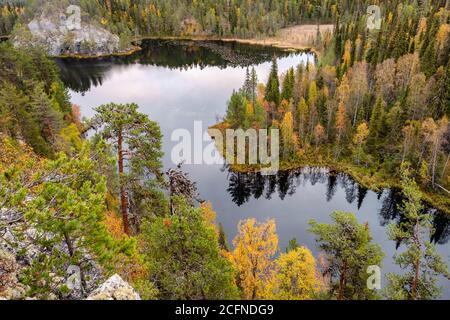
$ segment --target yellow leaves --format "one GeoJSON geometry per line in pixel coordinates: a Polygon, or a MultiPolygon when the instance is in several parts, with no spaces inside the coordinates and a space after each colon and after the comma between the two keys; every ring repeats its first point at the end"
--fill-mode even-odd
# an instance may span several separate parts
{"type": "Polygon", "coordinates": [[[344,52],[342,59],[342,65],[341,65],[343,69],[350,66],[351,60],[351,54],[352,44],[350,40],[345,41],[344,52]]]}
{"type": "Polygon", "coordinates": [[[393,17],[393,13],[390,11],[388,14],[387,20],[387,24],[392,24],[393,17]]]}
{"type": "Polygon", "coordinates": [[[278,237],[276,233],[276,226],[274,220],[270,220],[265,223],[259,223],[254,219],[250,219],[245,221],[241,221],[238,226],[238,234],[233,241],[235,248],[230,257],[238,273],[238,284],[242,290],[244,299],[252,299],[263,298],[264,294],[264,282],[270,275],[273,264],[271,259],[276,253],[278,246],[278,237]]]}
{"type": "MultiPolygon", "coordinates": [[[[120,274],[127,281],[133,282],[145,279],[148,277],[148,269],[143,260],[136,250],[131,256],[128,256],[121,254],[116,259],[114,263],[114,270],[120,274]]],[[[105,225],[108,232],[115,240],[119,241],[128,239],[129,237],[123,230],[123,222],[122,218],[118,216],[115,212],[109,211],[105,213],[103,222],[105,225]]]]}
{"type": "Polygon", "coordinates": [[[103,17],[100,21],[102,25],[107,25],[109,21],[107,20],[109,19],[104,18],[103,17]]]}
{"type": "Polygon", "coordinates": [[[313,79],[309,88],[308,101],[309,106],[315,106],[317,103],[318,96],[317,89],[316,81],[314,80],[313,79]]]}
{"type": "Polygon", "coordinates": [[[359,146],[363,144],[366,140],[369,134],[369,128],[366,122],[364,122],[357,127],[357,131],[354,136],[353,139],[353,143],[359,146]]]}
{"type": "Polygon", "coordinates": [[[74,149],[76,151],[80,151],[83,146],[83,140],[81,139],[80,132],[75,124],[73,123],[63,128],[59,134],[57,144],[59,150],[64,151],[69,154],[71,153],[71,149],[74,149]]]}
{"type": "Polygon", "coordinates": [[[303,300],[312,299],[319,290],[319,282],[316,276],[316,267],[315,260],[310,250],[304,247],[299,247],[287,253],[281,254],[275,263],[275,267],[272,273],[272,276],[267,286],[266,297],[268,299],[283,300],[303,300]]]}
{"type": "Polygon", "coordinates": [[[215,230],[217,236],[219,235],[219,231],[216,225],[216,213],[213,209],[212,205],[209,201],[208,203],[204,203],[200,204],[200,208],[204,217],[206,224],[215,230]]]}
{"type": "Polygon", "coordinates": [[[421,48],[421,47],[427,27],[427,20],[425,17],[421,17],[419,21],[415,38],[414,40],[416,49],[417,48],[421,48]]]}
{"type": "Polygon", "coordinates": [[[293,119],[292,112],[287,112],[284,116],[283,120],[281,124],[281,133],[284,141],[289,142],[292,140],[293,128],[293,119]]]}
{"type": "Polygon", "coordinates": [[[349,80],[346,74],[343,77],[341,82],[337,90],[337,93],[338,101],[346,106],[349,99],[350,91],[350,87],[349,80]]]}
{"type": "Polygon", "coordinates": [[[450,41],[449,37],[450,31],[450,24],[442,24],[439,28],[439,29],[436,36],[436,44],[438,52],[440,52],[445,49],[445,46],[447,46],[449,41],[450,41]]]}
{"type": "Polygon", "coordinates": [[[253,115],[254,113],[254,108],[252,102],[249,101],[245,99],[245,105],[246,115],[249,116],[253,115]]]}
{"type": "Polygon", "coordinates": [[[34,153],[31,147],[20,141],[16,141],[11,138],[4,135],[0,132],[0,174],[9,169],[14,170],[12,169],[20,170],[24,171],[25,176],[30,177],[40,168],[44,165],[44,160],[38,156],[34,153]]]}
{"type": "Polygon", "coordinates": [[[264,100],[265,94],[266,89],[264,84],[260,83],[257,86],[257,98],[256,100],[258,104],[263,105],[264,105],[265,99],[264,100]]]}
{"type": "Polygon", "coordinates": [[[155,14],[157,10],[156,9],[155,5],[154,4],[150,4],[149,7],[149,11],[153,14],[155,14]]]}
{"type": "Polygon", "coordinates": [[[284,116],[283,120],[281,124],[281,134],[285,152],[290,152],[296,149],[298,145],[297,137],[294,133],[294,122],[292,112],[287,112],[284,116]]]}
{"type": "Polygon", "coordinates": [[[338,107],[338,111],[336,117],[336,130],[337,138],[338,142],[339,142],[346,129],[347,123],[347,118],[345,105],[341,102],[338,107]]]}

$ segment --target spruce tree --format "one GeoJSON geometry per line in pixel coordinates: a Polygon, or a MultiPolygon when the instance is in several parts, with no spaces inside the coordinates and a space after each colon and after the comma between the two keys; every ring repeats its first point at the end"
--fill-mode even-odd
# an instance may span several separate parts
{"type": "Polygon", "coordinates": [[[278,67],[276,57],[274,57],[273,56],[271,69],[266,87],[265,100],[270,103],[274,103],[276,107],[278,107],[280,103],[280,87],[278,75],[278,67]]]}

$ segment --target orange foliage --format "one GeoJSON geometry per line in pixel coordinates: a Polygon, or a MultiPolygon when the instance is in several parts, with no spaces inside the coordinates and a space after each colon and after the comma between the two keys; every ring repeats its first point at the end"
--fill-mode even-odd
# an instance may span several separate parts
{"type": "MultiPolygon", "coordinates": [[[[121,257],[116,257],[117,262],[114,269],[127,281],[132,283],[132,282],[145,279],[148,277],[148,269],[143,260],[141,256],[137,253],[129,257],[125,256],[121,257]]],[[[115,212],[109,211],[105,213],[105,217],[104,222],[108,231],[115,239],[119,241],[129,237],[124,232],[122,219],[115,212]]]]}
{"type": "Polygon", "coordinates": [[[80,106],[75,104],[73,104],[72,107],[71,117],[71,121],[75,124],[79,131],[82,132],[83,130],[83,125],[81,121],[81,113],[80,106]]]}
{"type": "Polygon", "coordinates": [[[123,229],[122,220],[116,213],[109,211],[105,213],[105,218],[104,222],[108,231],[115,239],[119,240],[124,238],[125,236],[125,232],[124,234],[123,229]]]}

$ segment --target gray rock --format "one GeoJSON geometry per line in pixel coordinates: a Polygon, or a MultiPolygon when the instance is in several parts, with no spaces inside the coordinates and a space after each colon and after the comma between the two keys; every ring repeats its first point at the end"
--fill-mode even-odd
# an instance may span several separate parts
{"type": "Polygon", "coordinates": [[[32,45],[44,47],[48,54],[53,56],[64,55],[72,55],[76,54],[83,55],[106,55],[120,52],[120,40],[118,36],[101,27],[98,23],[82,21],[79,25],[75,27],[68,25],[66,20],[61,18],[65,14],[57,9],[52,11],[44,11],[40,16],[36,17],[28,23],[27,28],[31,34],[31,38],[23,36],[23,32],[14,35],[12,39],[15,46],[19,47],[32,45]]]}
{"type": "MultiPolygon", "coordinates": [[[[10,267],[0,270],[0,278],[11,279],[9,282],[16,280],[21,270],[30,266],[32,262],[37,260],[41,254],[52,255],[52,251],[56,250],[68,255],[68,249],[65,243],[57,243],[51,248],[44,248],[36,243],[36,238],[41,238],[44,236],[48,239],[52,239],[54,235],[38,233],[34,227],[28,225],[24,228],[19,214],[14,211],[3,208],[0,212],[0,268],[4,260],[4,265],[10,266],[14,260],[14,268],[10,267]]],[[[63,286],[67,285],[72,275],[70,271],[71,265],[67,264],[63,266],[63,276],[55,271],[50,274],[50,286],[53,292],[49,292],[46,299],[57,299],[59,295],[62,299],[75,300],[83,299],[99,285],[105,279],[101,268],[88,252],[82,252],[83,260],[87,261],[83,268],[84,280],[85,278],[84,287],[78,286],[73,287],[62,297],[59,289],[63,286]]],[[[15,283],[18,290],[8,290],[2,295],[10,299],[21,299],[25,291],[20,287],[17,281],[15,283]]]]}
{"type": "Polygon", "coordinates": [[[139,294],[126,282],[118,275],[115,275],[110,278],[101,286],[93,292],[91,294],[86,300],[141,300],[139,294]]]}
{"type": "Polygon", "coordinates": [[[16,300],[24,298],[26,294],[27,289],[24,285],[20,284],[18,279],[20,268],[16,261],[15,256],[8,252],[0,249],[0,300],[16,300]]]}

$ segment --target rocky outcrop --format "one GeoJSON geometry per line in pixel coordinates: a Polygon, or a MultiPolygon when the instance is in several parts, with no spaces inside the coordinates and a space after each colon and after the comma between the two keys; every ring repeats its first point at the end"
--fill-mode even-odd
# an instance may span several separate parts
{"type": "Polygon", "coordinates": [[[27,288],[23,285],[19,283],[18,276],[19,278],[20,267],[16,260],[14,255],[4,250],[0,249],[0,300],[16,300],[21,299],[25,297],[27,288]]]}
{"type": "MultiPolygon", "coordinates": [[[[113,54],[120,52],[120,40],[118,36],[108,31],[95,21],[90,21],[87,18],[78,20],[68,17],[62,8],[46,8],[40,15],[35,18],[25,26],[23,26],[14,33],[12,40],[16,46],[27,46],[31,44],[37,46],[43,47],[49,55],[55,56],[66,55],[86,55],[93,56],[113,54]]],[[[77,14],[76,9],[73,14],[77,14]]]]}
{"type": "MultiPolygon", "coordinates": [[[[102,270],[87,252],[83,252],[83,257],[86,262],[83,269],[84,286],[80,286],[78,278],[76,274],[76,266],[72,266],[68,262],[62,266],[60,270],[55,270],[49,274],[49,281],[48,285],[51,290],[44,296],[31,296],[26,295],[28,290],[19,284],[18,279],[19,275],[22,271],[38,261],[42,255],[52,256],[52,252],[57,251],[64,255],[69,255],[69,251],[65,242],[59,242],[54,245],[45,248],[37,243],[36,238],[44,236],[32,227],[22,224],[22,216],[14,210],[9,210],[1,207],[0,212],[0,298],[9,299],[16,299],[31,298],[53,300],[57,299],[76,300],[83,299],[99,285],[105,279],[102,270]],[[60,288],[70,286],[69,290],[61,292],[60,288]]],[[[47,239],[53,239],[53,234],[46,234],[47,239]]]]}
{"type": "Polygon", "coordinates": [[[110,278],[101,286],[93,292],[91,294],[86,300],[141,300],[140,296],[133,288],[118,275],[115,275],[110,278]]]}

